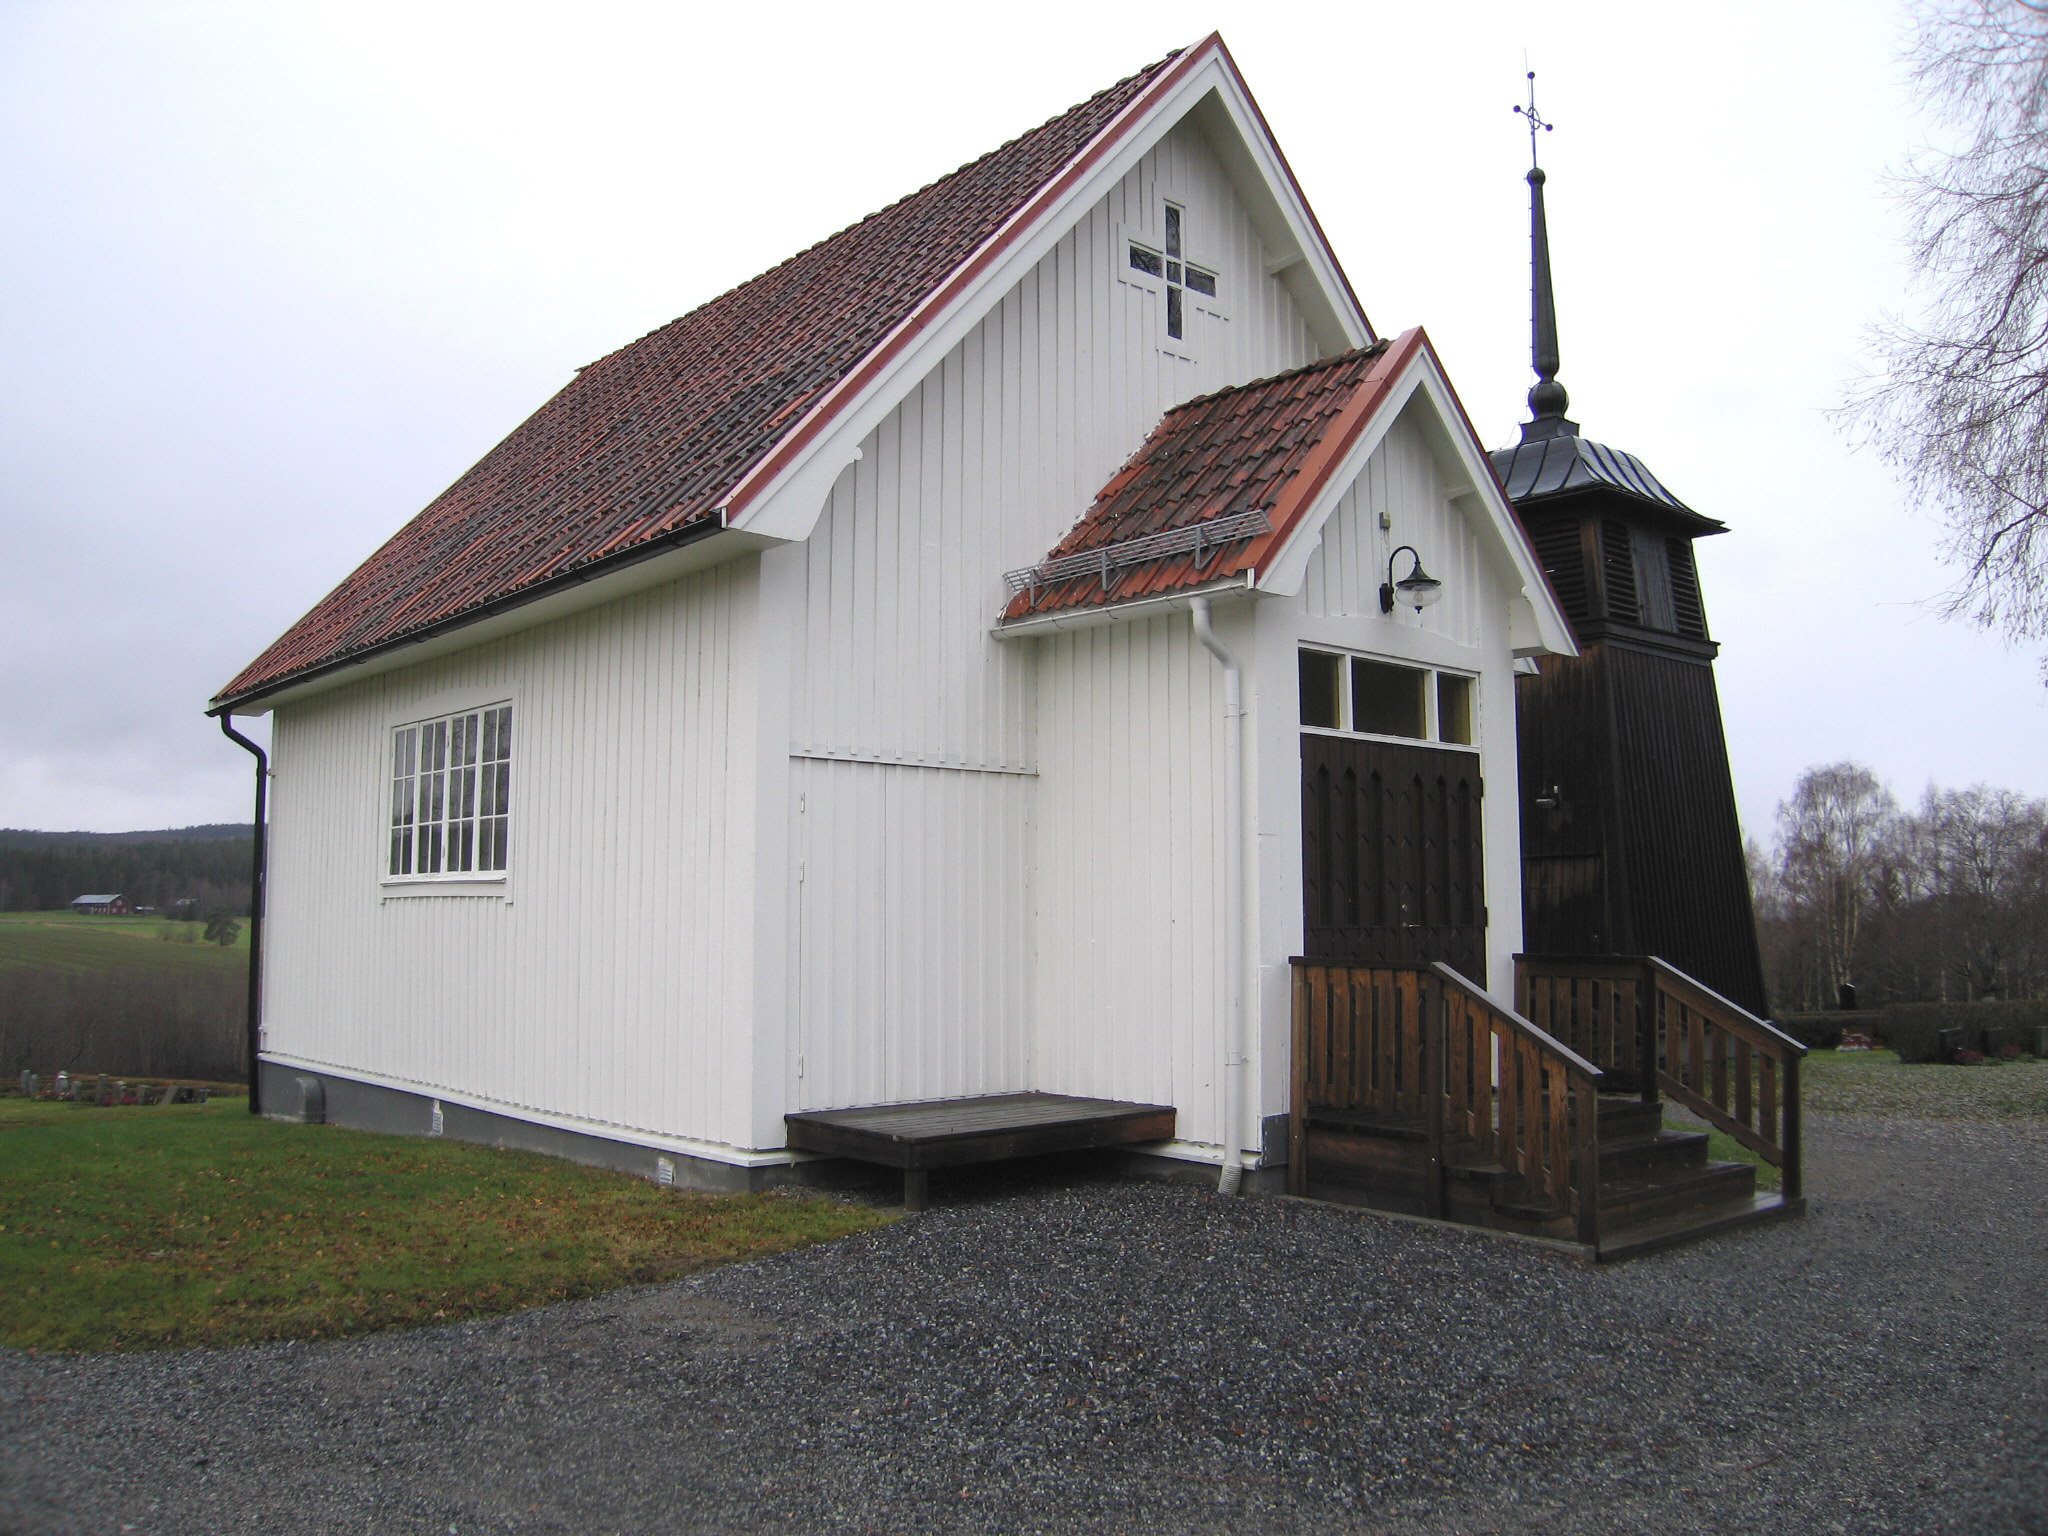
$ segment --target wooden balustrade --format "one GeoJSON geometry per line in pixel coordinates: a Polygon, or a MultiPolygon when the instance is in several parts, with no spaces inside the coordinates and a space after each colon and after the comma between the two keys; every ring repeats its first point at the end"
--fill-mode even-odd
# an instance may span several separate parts
{"type": "Polygon", "coordinates": [[[1654,992],[1654,1020],[1659,1043],[1656,1081],[1669,1096],[1782,1170],[1782,1195],[1796,1201],[1802,1194],[1800,1096],[1800,1063],[1806,1052],[1801,1043],[1652,955],[1641,962],[1654,992]]]}
{"type": "Polygon", "coordinates": [[[1609,1074],[1608,1089],[1634,1088],[1647,1103],[1658,1098],[1654,1072],[1643,1069],[1656,1056],[1650,1000],[1654,989],[1643,961],[1632,958],[1603,958],[1520,955],[1515,958],[1517,1010],[1539,1028],[1609,1074]]]}
{"type": "Polygon", "coordinates": [[[1294,964],[1294,1087],[1290,1142],[1290,1189],[1307,1193],[1310,1126],[1319,1123],[1400,1123],[1420,1130],[1426,1149],[1422,1207],[1427,1215],[1443,1214],[1442,1161],[1445,1136],[1459,1139],[1521,1181],[1531,1197],[1572,1213],[1580,1241],[1597,1242],[1599,1068],[1447,967],[1327,965],[1297,959],[1294,964]]]}
{"type": "Polygon", "coordinates": [[[1782,1170],[1786,1199],[1800,1195],[1799,1063],[1806,1051],[1798,1042],[1655,956],[1516,956],[1518,1004],[1535,1022],[1619,1077],[1633,1080],[1646,1102],[1667,1095],[1782,1170]]]}

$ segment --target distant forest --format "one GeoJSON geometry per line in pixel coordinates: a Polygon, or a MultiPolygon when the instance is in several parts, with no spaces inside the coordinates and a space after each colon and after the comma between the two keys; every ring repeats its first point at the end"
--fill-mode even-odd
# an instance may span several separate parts
{"type": "Polygon", "coordinates": [[[0,911],[63,910],[80,894],[120,893],[134,905],[148,905],[168,914],[175,903],[190,899],[194,916],[223,911],[245,916],[249,911],[253,827],[246,825],[217,825],[118,833],[60,832],[0,829],[0,911]]]}

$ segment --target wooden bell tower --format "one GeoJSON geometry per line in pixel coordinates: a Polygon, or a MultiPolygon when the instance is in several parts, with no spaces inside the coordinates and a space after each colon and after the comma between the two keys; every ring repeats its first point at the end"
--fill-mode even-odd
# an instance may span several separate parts
{"type": "Polygon", "coordinates": [[[1519,444],[1494,452],[1493,463],[1535,546],[1581,649],[1577,658],[1547,657],[1517,687],[1524,897],[1524,949],[1535,955],[1655,954],[1758,1015],[1766,1010],[1759,948],[1712,663],[1719,650],[1709,633],[1692,549],[1694,539],[1726,532],[1726,526],[1683,505],[1635,456],[1588,440],[1565,415],[1544,208],[1544,171],[1532,165],[1533,367],[1538,377],[1519,444]]]}

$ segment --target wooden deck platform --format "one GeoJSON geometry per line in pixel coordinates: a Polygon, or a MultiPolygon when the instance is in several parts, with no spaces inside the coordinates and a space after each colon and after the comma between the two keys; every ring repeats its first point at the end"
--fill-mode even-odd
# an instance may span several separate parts
{"type": "Polygon", "coordinates": [[[1175,1134],[1176,1110],[1171,1106],[1030,1092],[958,1099],[889,1104],[786,1114],[786,1134],[790,1147],[902,1169],[904,1176],[904,1204],[911,1211],[925,1208],[928,1170],[996,1161],[1053,1152],[1126,1145],[1169,1139],[1175,1134]]]}

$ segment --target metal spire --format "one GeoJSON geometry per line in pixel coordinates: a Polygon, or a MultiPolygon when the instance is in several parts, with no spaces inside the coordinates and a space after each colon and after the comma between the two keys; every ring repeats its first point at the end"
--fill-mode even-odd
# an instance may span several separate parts
{"type": "Polygon", "coordinates": [[[1553,125],[1539,116],[1535,100],[1534,71],[1528,71],[1529,99],[1527,107],[1517,105],[1513,110],[1527,119],[1531,144],[1531,168],[1526,177],[1531,189],[1532,288],[1532,367],[1538,379],[1527,396],[1533,419],[1522,427],[1523,442],[1558,436],[1576,436],[1579,428],[1564,416],[1569,403],[1566,390],[1556,379],[1560,363],[1544,204],[1545,174],[1537,160],[1537,133],[1551,131],[1553,125]]]}

